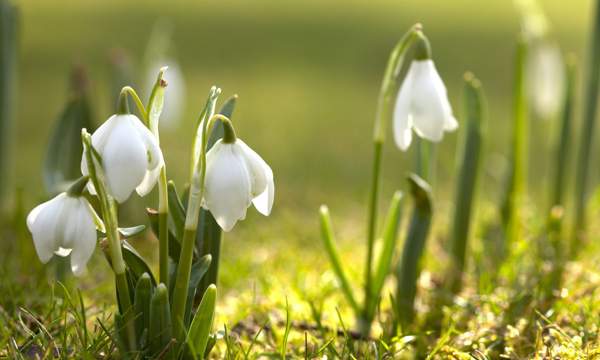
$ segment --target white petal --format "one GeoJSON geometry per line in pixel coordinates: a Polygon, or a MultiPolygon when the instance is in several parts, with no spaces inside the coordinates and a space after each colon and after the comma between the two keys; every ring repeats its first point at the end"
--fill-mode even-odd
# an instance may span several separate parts
{"type": "Polygon", "coordinates": [[[237,139],[235,144],[233,144],[235,151],[244,157],[248,169],[250,174],[251,184],[251,190],[252,198],[261,194],[266,190],[268,178],[264,167],[269,167],[264,160],[259,155],[240,139],[237,139]]]}
{"type": "Polygon", "coordinates": [[[141,122],[137,117],[133,115],[129,115],[129,119],[131,123],[138,133],[140,137],[146,148],[147,154],[148,166],[148,170],[153,170],[162,166],[164,163],[162,152],[159,146],[158,142],[155,137],[149,129],[141,123],[141,122]]]}
{"type": "Polygon", "coordinates": [[[85,272],[86,266],[94,251],[96,244],[96,227],[92,216],[88,208],[87,200],[81,198],[77,198],[78,203],[72,215],[70,215],[68,231],[65,234],[65,239],[72,248],[71,257],[71,269],[77,277],[85,272]]]}
{"type": "Polygon", "coordinates": [[[527,63],[527,76],[528,94],[533,106],[534,111],[543,119],[547,119],[556,115],[560,110],[562,104],[565,82],[565,69],[560,48],[555,44],[549,42],[543,41],[532,46],[527,63]]]}
{"type": "Polygon", "coordinates": [[[136,191],[138,195],[143,197],[150,193],[156,184],[160,175],[162,167],[159,167],[151,171],[147,171],[144,178],[138,187],[136,187],[136,191]]]}
{"type": "Polygon", "coordinates": [[[393,123],[394,137],[396,144],[402,151],[406,151],[410,146],[412,139],[412,122],[410,110],[411,102],[412,73],[409,71],[404,79],[399,91],[396,101],[394,109],[393,123]]]}
{"type": "Polygon", "coordinates": [[[249,169],[251,173],[253,198],[252,202],[257,210],[267,217],[271,211],[274,199],[274,191],[275,193],[273,172],[269,165],[253,150],[245,144],[242,140],[238,139],[237,141],[243,150],[249,169]]]}
{"type": "Polygon", "coordinates": [[[452,114],[448,112],[450,108],[445,88],[436,70],[432,60],[425,60],[423,61],[413,61],[409,70],[412,74],[412,94],[411,111],[414,129],[420,137],[436,142],[441,141],[447,119],[452,114]]]}
{"type": "Polygon", "coordinates": [[[246,166],[244,157],[240,154],[236,153],[232,144],[223,144],[220,139],[211,149],[207,154],[207,163],[205,187],[204,202],[204,207],[210,210],[215,219],[224,231],[230,231],[238,220],[245,218],[246,211],[251,202],[251,181],[249,171],[246,166]]]}
{"type": "Polygon", "coordinates": [[[52,257],[54,253],[59,248],[59,240],[57,236],[59,222],[63,211],[64,203],[66,197],[66,193],[61,193],[52,199],[39,205],[30,212],[27,218],[27,225],[29,230],[32,234],[36,251],[40,260],[44,263],[48,262],[52,257]]]}
{"type": "Polygon", "coordinates": [[[113,128],[101,154],[108,189],[111,195],[120,203],[126,201],[137,186],[141,183],[145,176],[148,166],[148,156],[145,144],[140,137],[138,132],[129,120],[121,117],[113,128]]]}

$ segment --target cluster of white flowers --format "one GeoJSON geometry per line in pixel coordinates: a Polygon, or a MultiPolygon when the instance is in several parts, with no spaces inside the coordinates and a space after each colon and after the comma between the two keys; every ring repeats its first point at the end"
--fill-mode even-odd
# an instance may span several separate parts
{"type": "MultiPolygon", "coordinates": [[[[204,198],[201,204],[210,211],[224,231],[230,231],[237,221],[245,218],[247,208],[253,203],[259,212],[265,215],[270,215],[274,197],[274,180],[272,170],[263,159],[240,139],[234,139],[233,143],[225,143],[220,139],[208,152],[204,198]]],[[[163,155],[156,137],[134,114],[114,114],[92,134],[92,146],[100,157],[107,192],[119,203],[125,202],[135,190],[141,196],[147,195],[155,186],[164,163],[163,155]]],[[[47,263],[54,254],[61,256],[71,255],[72,270],[77,275],[82,273],[95,248],[97,238],[96,231],[101,225],[92,207],[82,195],[83,186],[79,191],[62,193],[33,209],[28,216],[27,225],[33,236],[36,250],[41,261],[47,263]]],[[[89,174],[88,164],[84,153],[81,163],[81,171],[84,176],[89,174]]],[[[90,193],[95,196],[96,190],[91,181],[86,185],[90,193]]]]}

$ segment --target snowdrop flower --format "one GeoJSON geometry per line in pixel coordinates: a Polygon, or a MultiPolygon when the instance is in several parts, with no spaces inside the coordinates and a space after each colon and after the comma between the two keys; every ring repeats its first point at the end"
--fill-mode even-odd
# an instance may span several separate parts
{"type": "Polygon", "coordinates": [[[274,198],[274,183],[273,172],[266,162],[240,139],[234,139],[230,142],[225,138],[216,142],[206,155],[206,174],[203,207],[209,210],[224,231],[229,231],[233,228],[237,221],[245,218],[247,209],[252,203],[260,213],[266,216],[270,214],[274,198]]]}
{"type": "Polygon", "coordinates": [[[36,251],[41,261],[46,264],[54,254],[65,257],[71,254],[71,268],[74,274],[78,276],[84,273],[88,262],[96,246],[96,228],[103,230],[103,225],[86,199],[80,195],[88,177],[84,177],[73,186],[79,185],[79,194],[75,193],[70,190],[62,193],[50,200],[39,205],[32,210],[27,217],[27,227],[32,234],[36,251]]]}
{"type": "Polygon", "coordinates": [[[452,113],[445,86],[440,77],[430,56],[429,46],[425,39],[422,35],[418,40],[415,58],[412,62],[400,88],[395,105],[393,117],[394,135],[396,144],[402,151],[406,151],[412,142],[412,129],[420,137],[435,142],[441,141],[444,133],[457,129],[458,124],[452,113]]]}
{"type": "MultiPolygon", "coordinates": [[[[160,173],[159,169],[163,166],[163,156],[155,137],[147,127],[133,114],[117,114],[112,116],[92,134],[92,145],[102,159],[102,166],[105,175],[108,192],[120,203],[126,201],[134,190],[141,196],[145,196],[152,190],[158,179],[160,173]]],[[[81,164],[81,170],[84,175],[88,174],[87,158],[83,156],[81,164]]],[[[89,188],[90,192],[95,194],[95,190],[90,182],[89,188]]]]}
{"type": "Polygon", "coordinates": [[[532,46],[527,62],[527,79],[529,100],[536,114],[543,119],[552,118],[560,111],[564,94],[565,82],[565,67],[561,53],[560,48],[554,44],[547,41],[541,41],[532,46]]]}

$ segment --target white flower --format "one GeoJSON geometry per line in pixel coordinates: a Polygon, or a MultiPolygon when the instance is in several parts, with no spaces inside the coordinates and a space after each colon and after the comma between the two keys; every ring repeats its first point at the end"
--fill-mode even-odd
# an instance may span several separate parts
{"type": "Polygon", "coordinates": [[[535,113],[543,119],[547,119],[556,115],[560,110],[563,101],[565,82],[565,68],[559,47],[552,43],[544,41],[536,44],[532,46],[527,61],[527,87],[529,99],[535,113]]]}
{"type": "Polygon", "coordinates": [[[221,140],[217,141],[207,154],[207,163],[203,207],[210,210],[217,222],[224,231],[230,231],[237,221],[245,218],[247,208],[253,203],[256,209],[266,217],[270,214],[274,198],[274,182],[272,170],[263,159],[240,139],[236,139],[235,143],[225,143],[221,140]]]}
{"type": "Polygon", "coordinates": [[[411,64],[407,74],[400,88],[395,105],[393,121],[394,129],[394,137],[397,145],[402,151],[406,151],[412,142],[412,128],[422,138],[435,142],[441,141],[444,132],[452,131],[457,128],[458,124],[452,113],[446,89],[431,59],[425,60],[414,60],[411,64]]]}
{"type": "Polygon", "coordinates": [[[61,193],[52,199],[39,205],[32,210],[27,217],[27,227],[32,234],[37,255],[43,263],[47,263],[54,254],[65,257],[71,254],[71,269],[75,275],[80,275],[85,271],[86,265],[96,247],[96,214],[85,198],[78,196],[70,196],[65,193],[61,193]]]}
{"type": "MultiPolygon", "coordinates": [[[[119,114],[112,116],[92,134],[92,144],[101,157],[108,191],[119,203],[126,201],[135,189],[140,196],[144,196],[150,192],[156,183],[160,173],[159,169],[163,166],[163,156],[155,137],[141,122],[134,114],[119,114]]],[[[88,170],[86,158],[84,153],[81,165],[82,174],[88,175],[88,170]]],[[[89,189],[91,193],[96,193],[90,182],[89,189]]]]}

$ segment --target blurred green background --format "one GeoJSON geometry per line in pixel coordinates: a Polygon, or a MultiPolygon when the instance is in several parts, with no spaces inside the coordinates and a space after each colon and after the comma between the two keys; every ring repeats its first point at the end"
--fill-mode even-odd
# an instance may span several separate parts
{"type": "MultiPolygon", "coordinates": [[[[490,136],[483,180],[485,197],[496,198],[500,183],[495,174],[502,174],[502,157],[509,145],[513,51],[520,18],[512,0],[404,0],[329,0],[179,1],[59,0],[49,1],[26,0],[18,2],[22,12],[19,92],[16,184],[25,189],[27,209],[43,196],[41,168],[51,127],[64,106],[68,93],[68,75],[73,64],[84,64],[90,78],[95,119],[99,123],[112,114],[110,53],[117,47],[129,54],[134,65],[140,65],[153,27],[161,19],[172,24],[173,34],[172,53],[179,62],[186,81],[186,106],[182,121],[175,130],[161,133],[161,140],[168,166],[168,174],[181,186],[186,180],[192,130],[209,88],[213,84],[222,87],[225,98],[237,92],[240,98],[233,118],[238,134],[272,166],[276,181],[276,197],[272,219],[265,219],[249,210],[250,223],[258,227],[252,232],[259,238],[279,239],[278,231],[286,227],[286,221],[296,224],[294,229],[287,228],[286,237],[302,241],[310,239],[308,246],[320,249],[315,211],[321,203],[328,203],[334,213],[334,220],[350,214],[346,224],[359,224],[358,233],[362,234],[362,222],[354,222],[363,215],[371,169],[371,138],[375,106],[383,72],[390,51],[402,34],[415,22],[421,22],[432,44],[434,60],[446,84],[459,123],[462,115],[461,97],[462,75],[467,70],[473,71],[483,82],[489,105],[488,132],[490,136]]],[[[566,52],[575,52],[580,60],[584,54],[592,4],[590,0],[553,0],[540,2],[552,25],[552,35],[566,52]]],[[[439,163],[435,189],[439,207],[450,200],[457,133],[447,136],[438,149],[439,163]]],[[[396,150],[390,135],[386,144],[383,197],[388,200],[395,188],[404,188],[404,174],[410,170],[410,155],[396,150]]],[[[544,140],[555,125],[533,123],[531,132],[544,140]]],[[[249,226],[246,222],[238,226],[241,236],[246,236],[249,226]]]]}

